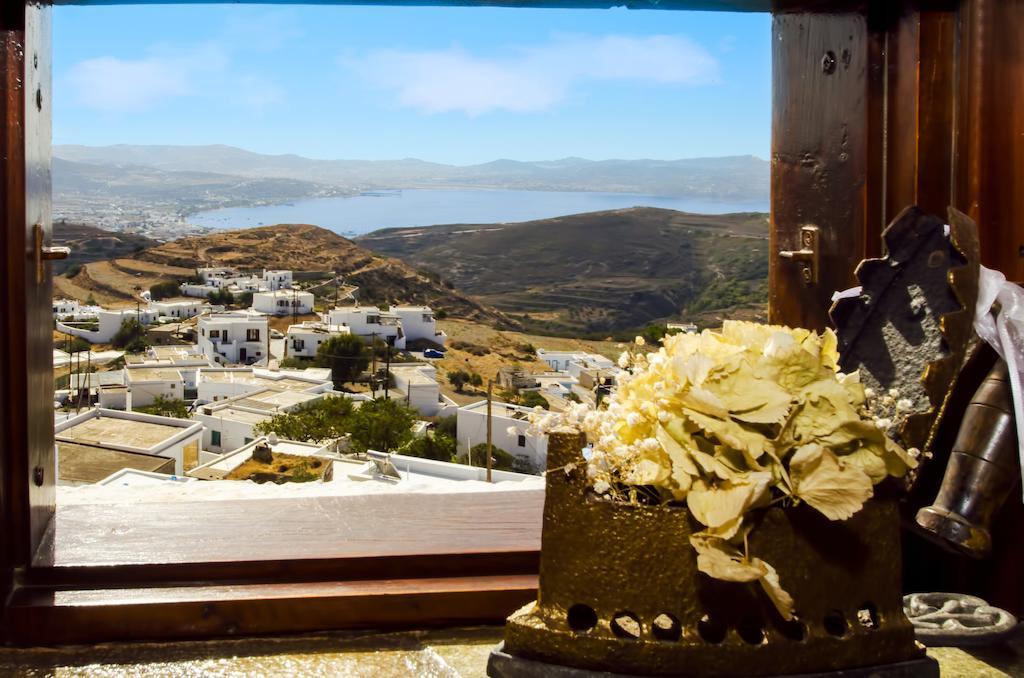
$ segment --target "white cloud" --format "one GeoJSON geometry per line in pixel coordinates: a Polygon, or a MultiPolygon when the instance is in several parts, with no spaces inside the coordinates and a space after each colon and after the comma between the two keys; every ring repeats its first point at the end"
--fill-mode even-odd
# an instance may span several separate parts
{"type": "Polygon", "coordinates": [[[376,50],[361,58],[342,58],[341,63],[359,74],[374,86],[393,92],[399,105],[431,113],[457,111],[478,115],[493,111],[530,112],[548,110],[568,97],[576,85],[590,81],[630,81],[682,86],[711,83],[718,80],[719,67],[714,58],[703,48],[682,36],[661,35],[645,37],[607,36],[559,36],[546,44],[517,48],[506,58],[482,58],[457,47],[444,50],[424,51],[376,50]]]}
{"type": "Polygon", "coordinates": [[[179,62],[156,57],[138,60],[125,60],[106,56],[86,60],[74,65],[68,72],[67,79],[75,102],[84,107],[105,111],[138,111],[147,109],[166,98],[190,94],[192,90],[188,69],[179,62]]]}

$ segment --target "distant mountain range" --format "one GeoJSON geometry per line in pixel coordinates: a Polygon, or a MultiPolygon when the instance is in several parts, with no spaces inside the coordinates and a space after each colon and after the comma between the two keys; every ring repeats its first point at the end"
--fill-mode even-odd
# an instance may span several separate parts
{"type": "Polygon", "coordinates": [[[173,206],[184,213],[194,210],[238,205],[269,204],[312,196],[330,197],[347,193],[325,184],[289,178],[262,177],[253,175],[231,175],[200,170],[171,170],[144,164],[113,164],[71,161],[58,156],[53,159],[53,191],[58,201],[81,199],[118,200],[134,201],[154,207],[173,206]]]}
{"type": "MultiPolygon", "coordinates": [[[[468,166],[456,166],[411,159],[373,161],[361,160],[317,160],[294,155],[264,155],[225,145],[191,146],[131,145],[102,146],[58,145],[52,150],[57,159],[78,163],[104,166],[124,173],[123,182],[148,180],[138,168],[152,168],[169,174],[163,178],[188,190],[207,181],[222,178],[239,177],[307,182],[306,188],[312,191],[327,185],[345,191],[381,188],[466,187],[544,190],[621,192],[740,201],[766,201],[769,193],[769,162],[752,156],[740,156],[670,160],[609,160],[595,161],[578,158],[530,162],[503,160],[468,166]]],[[[81,166],[55,165],[58,180],[62,174],[86,175],[81,166]]]]}

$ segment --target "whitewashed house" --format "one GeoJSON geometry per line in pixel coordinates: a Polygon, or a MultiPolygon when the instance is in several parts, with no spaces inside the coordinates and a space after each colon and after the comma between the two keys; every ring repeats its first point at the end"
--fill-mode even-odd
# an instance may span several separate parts
{"type": "Polygon", "coordinates": [[[69,299],[53,299],[52,305],[54,318],[63,318],[67,316],[75,316],[79,313],[80,305],[77,300],[69,299]]]}
{"type": "MultiPolygon", "coordinates": [[[[91,409],[55,425],[58,477],[60,478],[61,455],[76,456],[79,462],[82,457],[98,460],[92,463],[109,463],[110,457],[121,457],[116,452],[134,453],[168,458],[173,460],[173,473],[180,475],[198,465],[203,424],[195,421],[130,412],[101,409],[91,409]]],[[[116,470],[107,470],[103,477],[116,470]]]]}
{"type": "Polygon", "coordinates": [[[262,275],[262,279],[265,290],[272,291],[287,289],[291,289],[293,284],[293,273],[289,270],[265,270],[262,275]]]}
{"type": "Polygon", "coordinates": [[[314,304],[314,297],[313,293],[296,290],[278,289],[279,290],[257,292],[253,294],[252,309],[258,312],[273,315],[303,315],[312,313],[314,304]]]}
{"type": "Polygon", "coordinates": [[[390,306],[389,312],[399,318],[406,342],[413,341],[419,339],[425,339],[443,346],[447,340],[447,336],[444,332],[437,329],[435,315],[429,306],[390,306]]]}
{"type": "Polygon", "coordinates": [[[125,320],[137,318],[144,325],[149,325],[157,322],[159,316],[155,311],[127,309],[121,310],[101,310],[96,313],[98,324],[97,330],[91,330],[66,324],[60,321],[55,324],[58,330],[84,339],[94,344],[99,343],[110,343],[114,336],[121,327],[125,320]]]}
{"type": "Polygon", "coordinates": [[[453,413],[459,406],[441,393],[436,378],[436,370],[432,365],[422,364],[398,364],[391,367],[390,372],[396,385],[388,391],[390,399],[401,401],[424,416],[441,416],[453,413]]]}
{"type": "Polygon", "coordinates": [[[153,367],[143,365],[139,366],[127,366],[124,370],[127,393],[126,409],[131,410],[152,405],[159,396],[167,400],[179,400],[184,399],[185,382],[180,371],[172,367],[153,367]]]}
{"type": "Polygon", "coordinates": [[[212,361],[222,364],[249,364],[269,359],[269,335],[267,318],[260,314],[242,311],[209,314],[200,316],[198,323],[198,345],[203,354],[212,361]]]}
{"type": "MultiPolygon", "coordinates": [[[[527,407],[492,401],[492,442],[494,446],[515,456],[524,466],[538,472],[546,468],[547,435],[530,436],[527,432],[529,425],[528,417],[533,410],[527,407]]],[[[487,401],[483,400],[457,409],[457,451],[460,456],[466,456],[471,448],[487,441],[487,401]]]]}
{"type": "Polygon", "coordinates": [[[149,310],[154,311],[161,317],[170,318],[180,320],[186,319],[194,317],[202,312],[205,306],[204,302],[196,300],[196,301],[189,300],[185,301],[180,300],[178,301],[151,301],[149,304],[149,310]]]}
{"type": "Polygon", "coordinates": [[[201,368],[197,376],[198,401],[204,403],[215,402],[229,398],[270,388],[274,388],[311,393],[320,393],[332,390],[333,386],[329,369],[291,370],[275,370],[244,368],[201,368]]]}
{"type": "Polygon", "coordinates": [[[286,333],[285,346],[285,352],[288,357],[297,357],[312,358],[316,356],[320,345],[332,337],[350,333],[350,328],[346,326],[330,325],[323,322],[307,321],[301,323],[290,325],[286,333]]]}
{"type": "Polygon", "coordinates": [[[260,390],[202,406],[197,410],[194,419],[204,424],[203,449],[215,453],[222,453],[239,448],[257,438],[256,426],[270,419],[275,415],[293,411],[302,405],[320,400],[325,395],[273,388],[264,388],[260,390]]]}
{"type": "Polygon", "coordinates": [[[382,311],[374,306],[349,306],[334,308],[327,313],[325,319],[329,325],[339,325],[348,327],[350,333],[361,337],[371,343],[374,339],[382,340],[398,349],[405,349],[405,338],[399,316],[390,312],[382,311]]]}

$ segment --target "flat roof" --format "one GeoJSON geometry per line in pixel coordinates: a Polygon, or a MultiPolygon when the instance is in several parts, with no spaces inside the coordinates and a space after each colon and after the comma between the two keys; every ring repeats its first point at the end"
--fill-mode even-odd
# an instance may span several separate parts
{"type": "MultiPolygon", "coordinates": [[[[531,408],[500,402],[492,401],[492,416],[497,416],[520,420],[525,420],[526,416],[533,412],[531,408]]],[[[486,412],[487,402],[485,399],[484,400],[461,407],[465,410],[476,412],[486,412]]]]}
{"type": "Polygon", "coordinates": [[[295,289],[279,289],[279,290],[255,292],[253,296],[257,295],[278,297],[279,296],[284,297],[301,296],[303,295],[314,296],[313,293],[295,289]]]}
{"type": "Polygon", "coordinates": [[[437,385],[436,379],[425,374],[421,366],[402,367],[400,366],[392,366],[390,370],[392,374],[400,376],[411,384],[430,385],[437,385]]]}
{"type": "Polygon", "coordinates": [[[150,472],[173,473],[175,469],[175,462],[173,458],[138,452],[130,452],[89,445],[64,442],[57,442],[57,463],[59,479],[71,482],[94,483],[104,479],[114,473],[123,469],[131,469],[150,472]]]}
{"type": "Polygon", "coordinates": [[[232,407],[223,407],[212,411],[210,414],[203,414],[203,416],[234,421],[251,424],[258,424],[268,419],[273,416],[270,412],[264,413],[258,413],[232,407]]]}
{"type": "Polygon", "coordinates": [[[171,367],[158,367],[143,366],[126,369],[128,383],[138,382],[161,381],[181,381],[182,377],[178,369],[171,367]]]}
{"type": "Polygon", "coordinates": [[[320,398],[320,395],[291,390],[274,390],[269,389],[252,394],[231,401],[239,406],[252,407],[262,409],[276,409],[294,406],[320,398]]]}
{"type": "MultiPolygon", "coordinates": [[[[181,434],[186,426],[176,426],[137,420],[129,417],[105,416],[97,415],[55,433],[56,440],[98,446],[116,445],[146,449],[152,448],[177,435],[181,434]]],[[[190,426],[196,422],[181,420],[190,426]]]]}

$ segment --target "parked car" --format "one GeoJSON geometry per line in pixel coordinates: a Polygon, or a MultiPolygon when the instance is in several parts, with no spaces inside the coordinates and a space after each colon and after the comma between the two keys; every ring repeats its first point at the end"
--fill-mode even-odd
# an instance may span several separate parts
{"type": "Polygon", "coordinates": [[[276,329],[270,329],[270,337],[274,339],[282,339],[285,335],[280,331],[276,329]]]}
{"type": "Polygon", "coordinates": [[[435,359],[444,358],[445,355],[443,351],[436,349],[429,348],[423,351],[424,358],[431,358],[435,359]]]}

